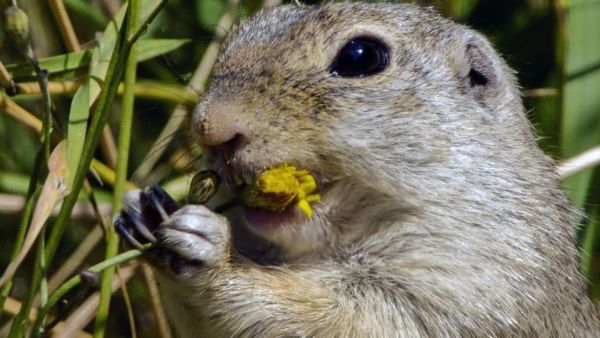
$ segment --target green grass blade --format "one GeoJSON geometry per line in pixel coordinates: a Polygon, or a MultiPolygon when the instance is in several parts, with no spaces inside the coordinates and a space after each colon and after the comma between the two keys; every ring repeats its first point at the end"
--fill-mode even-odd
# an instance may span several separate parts
{"type": "MultiPolygon", "coordinates": [[[[67,136],[67,145],[68,153],[67,157],[69,172],[74,173],[79,162],[84,143],[89,115],[89,111],[91,104],[89,100],[90,98],[90,81],[86,81],[76,92],[72,101],[70,109],[67,136]]],[[[74,175],[70,174],[68,180],[68,185],[72,186],[74,175]]]]}
{"type": "MultiPolygon", "coordinates": [[[[34,165],[33,172],[28,183],[27,194],[25,204],[22,213],[17,235],[14,241],[10,261],[14,260],[18,255],[24,242],[27,231],[27,227],[29,224],[33,215],[35,202],[37,199],[41,191],[41,183],[43,167],[42,163],[43,159],[43,151],[40,149],[37,154],[34,165]]],[[[4,308],[4,303],[6,299],[10,294],[13,284],[11,279],[8,283],[3,286],[0,292],[0,308],[4,308]]],[[[16,330],[27,317],[29,311],[21,311],[15,318],[13,323],[14,329],[11,326],[11,331],[16,330]]],[[[25,304],[21,306],[24,308],[28,305],[25,304]]]]}
{"type": "MultiPolygon", "coordinates": [[[[570,3],[567,13],[567,30],[569,34],[566,44],[565,65],[565,76],[566,82],[563,88],[563,112],[561,134],[561,140],[563,152],[563,158],[568,158],[578,154],[600,143],[600,96],[597,91],[600,86],[600,45],[597,41],[600,28],[600,0],[575,0],[570,3]],[[596,7],[589,4],[595,3],[596,7]]],[[[583,207],[587,197],[593,170],[587,170],[564,181],[564,185],[570,197],[578,207],[583,207]]]]}
{"type": "Polygon", "coordinates": [[[22,174],[0,171],[0,191],[7,193],[11,193],[24,195],[27,194],[29,183],[32,176],[26,176],[22,174]]]}
{"type": "Polygon", "coordinates": [[[64,0],[65,6],[69,11],[78,17],[83,21],[85,21],[89,23],[95,27],[99,27],[101,28],[106,26],[108,20],[104,16],[101,11],[98,7],[84,1],[78,0],[64,0]]]}
{"type": "MultiPolygon", "coordinates": [[[[39,337],[39,335],[43,333],[41,329],[43,322],[43,318],[45,318],[51,308],[59,302],[66,293],[81,283],[81,279],[80,275],[76,275],[63,284],[49,297],[48,301],[39,314],[33,326],[32,333],[32,337],[39,337]]],[[[108,260],[103,261],[89,268],[89,271],[98,273],[103,271],[108,268],[118,265],[139,257],[143,254],[143,251],[135,249],[125,252],[108,260]]],[[[150,248],[150,245],[146,245],[145,249],[150,248]]]]}
{"type": "MultiPolygon", "coordinates": [[[[67,222],[70,218],[71,213],[83,184],[84,180],[100,138],[103,129],[108,119],[110,110],[117,93],[117,88],[123,72],[125,62],[129,53],[130,46],[126,43],[123,28],[118,36],[117,42],[109,63],[108,72],[111,76],[102,84],[102,90],[99,97],[82,152],[81,159],[74,174],[73,184],[71,192],[64,200],[63,204],[49,235],[46,248],[46,264],[50,265],[66,228],[67,222]]],[[[33,289],[38,285],[42,277],[41,273],[36,269],[33,274],[31,284],[33,289]]],[[[30,307],[33,299],[30,292],[27,305],[30,307]]],[[[22,312],[28,315],[29,309],[24,307],[22,312]]]]}
{"type": "MultiPolygon", "coordinates": [[[[89,67],[89,76],[85,83],[79,88],[75,94],[70,108],[68,130],[67,134],[68,164],[69,173],[75,173],[76,169],[79,164],[85,139],[90,110],[100,93],[102,83],[105,79],[112,53],[115,48],[118,30],[121,26],[127,6],[123,6],[105,30],[102,38],[93,50],[89,67]]],[[[71,187],[75,176],[70,175],[68,183],[71,187]]]]}
{"type": "Polygon", "coordinates": [[[141,39],[136,48],[138,49],[137,56],[137,62],[142,62],[153,58],[170,52],[177,49],[190,42],[190,39],[141,39]]]}
{"type": "MultiPolygon", "coordinates": [[[[131,136],[135,94],[134,88],[136,79],[137,63],[137,43],[134,43],[130,51],[125,70],[124,79],[124,91],[122,99],[119,133],[116,178],[114,190],[113,214],[117,213],[121,207],[121,202],[125,189],[128,164],[128,158],[130,150],[131,136]]],[[[112,293],[112,282],[115,271],[115,267],[110,267],[103,272],[101,282],[100,299],[95,321],[94,332],[94,338],[103,338],[106,331],[106,322],[108,317],[112,293]]],[[[113,227],[107,228],[107,242],[106,246],[105,259],[109,260],[116,256],[118,252],[119,237],[113,227]]],[[[127,28],[127,38],[129,39],[135,31],[138,24],[139,6],[139,1],[130,1],[127,28]]]]}
{"type": "MultiPolygon", "coordinates": [[[[563,70],[561,136],[562,158],[570,158],[600,143],[600,96],[597,91],[600,86],[600,46],[597,42],[597,33],[600,29],[600,0],[574,0],[565,4],[564,32],[563,51],[562,49],[563,70]]],[[[600,242],[599,216],[600,189],[595,188],[600,182],[600,169],[591,168],[566,179],[562,184],[571,199],[578,207],[585,210],[591,217],[582,231],[580,239],[581,249],[581,268],[590,283],[590,293],[596,298],[600,297],[600,276],[599,272],[600,242]]]]}
{"type": "MultiPolygon", "coordinates": [[[[55,77],[64,75],[70,72],[77,71],[81,72],[85,71],[86,67],[89,67],[92,60],[92,54],[95,49],[59,55],[41,59],[39,61],[41,68],[47,70],[51,77],[55,77]]],[[[139,41],[137,62],[142,62],[173,51],[190,42],[188,39],[144,39],[139,41]]],[[[27,63],[17,64],[6,65],[6,69],[16,82],[22,82],[36,79],[35,71],[28,62],[27,63]]]]}
{"type": "MultiPolygon", "coordinates": [[[[41,68],[47,70],[51,76],[56,76],[64,73],[81,69],[87,66],[91,60],[92,50],[83,51],[49,57],[38,60],[41,68]]],[[[36,75],[35,71],[30,63],[22,63],[20,64],[16,64],[6,65],[6,68],[9,73],[16,82],[20,82],[35,79],[36,75]]]]}

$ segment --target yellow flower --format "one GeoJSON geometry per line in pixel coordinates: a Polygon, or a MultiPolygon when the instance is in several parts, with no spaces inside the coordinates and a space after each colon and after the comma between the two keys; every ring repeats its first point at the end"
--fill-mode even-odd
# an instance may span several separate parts
{"type": "Polygon", "coordinates": [[[320,200],[320,196],[317,190],[317,185],[313,176],[306,170],[301,170],[286,164],[269,169],[257,175],[254,185],[247,187],[243,194],[244,201],[247,206],[266,209],[274,211],[282,211],[293,203],[305,213],[308,218],[312,218],[313,212],[311,204],[320,200]]]}

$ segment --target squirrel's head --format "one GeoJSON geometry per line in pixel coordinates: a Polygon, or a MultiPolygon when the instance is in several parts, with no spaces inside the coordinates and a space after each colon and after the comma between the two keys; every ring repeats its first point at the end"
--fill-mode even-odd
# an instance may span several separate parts
{"type": "Polygon", "coordinates": [[[333,3],[317,7],[284,6],[262,12],[242,23],[227,39],[214,68],[208,91],[193,113],[192,128],[199,143],[205,147],[209,165],[232,184],[236,175],[240,174],[249,180],[263,169],[285,163],[309,170],[317,179],[323,201],[314,205],[315,215],[309,220],[297,212],[270,213],[266,212],[249,213],[248,222],[255,232],[281,246],[291,255],[364,234],[365,229],[354,229],[354,223],[375,224],[386,214],[418,212],[422,201],[447,200],[456,189],[469,191],[464,185],[486,183],[485,173],[505,166],[503,157],[516,147],[535,147],[531,132],[523,114],[519,95],[510,72],[485,39],[477,33],[442,17],[430,10],[404,4],[333,3]]]}

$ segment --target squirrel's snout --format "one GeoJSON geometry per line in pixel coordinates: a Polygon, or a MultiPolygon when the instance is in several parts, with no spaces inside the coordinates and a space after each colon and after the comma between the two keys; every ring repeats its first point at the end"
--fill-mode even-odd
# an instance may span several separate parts
{"type": "Polygon", "coordinates": [[[200,145],[207,146],[219,146],[229,144],[241,145],[241,143],[247,143],[248,137],[248,124],[243,122],[241,109],[239,105],[231,104],[207,104],[201,103],[195,108],[193,119],[193,131],[197,141],[200,145]]]}

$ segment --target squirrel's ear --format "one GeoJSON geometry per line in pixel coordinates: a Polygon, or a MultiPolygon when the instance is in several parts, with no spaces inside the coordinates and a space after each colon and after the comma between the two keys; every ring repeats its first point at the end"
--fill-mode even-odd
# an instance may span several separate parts
{"type": "Polygon", "coordinates": [[[452,56],[453,66],[459,81],[459,85],[462,92],[467,95],[471,95],[475,100],[486,106],[496,104],[506,88],[506,82],[504,66],[495,52],[486,39],[476,33],[468,31],[466,38],[459,43],[459,47],[453,49],[452,56]]]}

